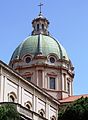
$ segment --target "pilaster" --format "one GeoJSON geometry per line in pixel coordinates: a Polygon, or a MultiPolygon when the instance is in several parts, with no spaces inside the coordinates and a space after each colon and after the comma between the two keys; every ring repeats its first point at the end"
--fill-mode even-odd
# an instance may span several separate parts
{"type": "Polygon", "coordinates": [[[4,88],[3,83],[4,85],[3,77],[2,73],[0,76],[0,102],[3,102],[4,98],[4,88]]]}

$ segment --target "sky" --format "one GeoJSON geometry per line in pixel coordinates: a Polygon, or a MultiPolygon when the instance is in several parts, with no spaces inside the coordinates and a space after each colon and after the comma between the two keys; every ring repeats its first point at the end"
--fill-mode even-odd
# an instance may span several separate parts
{"type": "Polygon", "coordinates": [[[50,34],[55,38],[63,45],[67,52],[75,68],[75,72],[74,83],[73,82],[74,88],[74,95],[84,94],[88,94],[88,77],[87,79],[88,71],[88,0],[0,0],[0,59],[6,63],[8,64],[12,54],[15,49],[27,36],[31,35],[32,27],[31,23],[33,19],[37,17],[39,13],[39,9],[38,5],[40,2],[44,4],[42,8],[42,12],[45,17],[50,21],[49,30],[50,34]]]}

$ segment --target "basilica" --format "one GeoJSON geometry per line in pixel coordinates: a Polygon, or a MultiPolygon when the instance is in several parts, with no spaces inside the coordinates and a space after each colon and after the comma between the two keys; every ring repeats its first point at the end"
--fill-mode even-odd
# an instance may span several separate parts
{"type": "Polygon", "coordinates": [[[60,43],[60,42],[53,37],[48,30],[49,25],[50,23],[47,18],[43,15],[41,11],[40,11],[39,15],[35,18],[32,21],[32,25],[33,29],[30,36],[29,36],[21,43],[20,43],[14,51],[12,55],[10,60],[9,65],[6,64],[2,61],[0,61],[0,103],[3,104],[9,103],[14,104],[16,105],[17,109],[21,116],[21,120],[58,120],[58,110],[61,104],[74,101],[74,100],[79,98],[82,96],[73,96],[73,87],[74,71],[74,67],[65,49],[60,43]]]}

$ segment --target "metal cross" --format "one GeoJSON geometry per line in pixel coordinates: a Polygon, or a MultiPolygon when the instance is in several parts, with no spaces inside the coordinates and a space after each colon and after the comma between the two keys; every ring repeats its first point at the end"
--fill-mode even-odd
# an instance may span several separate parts
{"type": "Polygon", "coordinates": [[[41,14],[41,9],[43,5],[41,2],[38,6],[40,7],[40,12],[41,14]]]}

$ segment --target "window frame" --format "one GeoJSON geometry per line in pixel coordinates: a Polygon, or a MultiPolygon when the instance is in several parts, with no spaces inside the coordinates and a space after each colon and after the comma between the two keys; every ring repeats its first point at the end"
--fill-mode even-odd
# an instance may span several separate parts
{"type": "Polygon", "coordinates": [[[56,78],[55,77],[51,77],[50,75],[49,80],[49,89],[55,90],[56,88],[56,78]],[[52,84],[51,81],[51,80],[54,80],[52,84]],[[52,85],[53,83],[54,85],[55,86],[52,85]]]}
{"type": "Polygon", "coordinates": [[[27,54],[22,57],[23,63],[24,61],[27,65],[28,64],[32,61],[32,57],[31,54],[27,54]],[[25,59],[30,58],[30,61],[28,63],[27,60],[25,59]]]}
{"type": "Polygon", "coordinates": [[[59,59],[57,55],[52,53],[48,55],[48,62],[52,64],[55,64],[58,59],[59,59]],[[54,61],[52,61],[53,58],[54,61]]]}
{"type": "Polygon", "coordinates": [[[67,77],[67,91],[70,96],[70,81],[67,77]]]}
{"type": "Polygon", "coordinates": [[[29,56],[28,55],[25,59],[25,61],[27,64],[31,62],[31,57],[29,56]],[[30,59],[29,61],[27,60],[30,59]]]}
{"type": "Polygon", "coordinates": [[[40,109],[38,112],[40,116],[45,117],[45,113],[44,109],[40,109]],[[42,113],[42,114],[41,115],[41,113],[42,113]]]}
{"type": "Polygon", "coordinates": [[[24,102],[26,103],[24,104],[27,109],[32,110],[32,103],[30,101],[26,101],[28,102],[24,102]]]}
{"type": "Polygon", "coordinates": [[[51,64],[55,63],[56,59],[55,61],[55,57],[51,56],[49,59],[50,63],[53,63],[51,64]],[[54,60],[54,61],[53,62],[53,60],[54,60]]]}
{"type": "Polygon", "coordinates": [[[15,99],[13,95],[10,95],[9,98],[9,102],[15,102],[15,99]]]}
{"type": "Polygon", "coordinates": [[[9,94],[8,92],[8,101],[10,102],[14,102],[15,103],[17,99],[17,97],[15,93],[14,92],[10,92],[9,94]],[[15,100],[10,100],[13,99],[15,100]]]}
{"type": "Polygon", "coordinates": [[[37,25],[37,31],[39,31],[40,27],[39,22],[37,25]]]}
{"type": "Polygon", "coordinates": [[[31,76],[27,76],[26,79],[27,81],[31,81],[32,77],[31,76]]]}
{"type": "Polygon", "coordinates": [[[44,30],[44,24],[42,24],[42,30],[44,30]]]}
{"type": "Polygon", "coordinates": [[[53,115],[51,118],[51,120],[56,120],[56,117],[53,115]]]}

